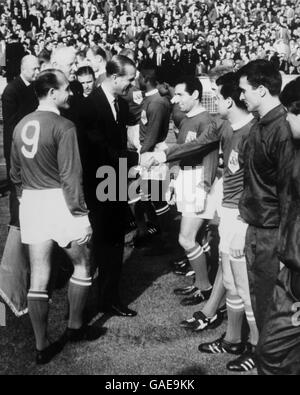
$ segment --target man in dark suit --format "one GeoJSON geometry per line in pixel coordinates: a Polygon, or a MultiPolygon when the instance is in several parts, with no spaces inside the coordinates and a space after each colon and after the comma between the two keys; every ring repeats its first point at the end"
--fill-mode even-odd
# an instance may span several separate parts
{"type": "Polygon", "coordinates": [[[120,298],[119,292],[124,248],[125,224],[127,205],[127,196],[121,196],[120,184],[127,183],[127,170],[122,177],[120,166],[121,160],[127,160],[128,168],[138,164],[139,156],[136,152],[128,152],[127,147],[127,137],[126,124],[128,116],[128,105],[120,96],[125,96],[136,77],[135,63],[125,56],[118,55],[108,62],[106,68],[107,76],[101,86],[95,89],[87,99],[87,109],[85,113],[86,136],[89,155],[83,159],[84,183],[87,204],[90,211],[90,218],[93,229],[93,254],[95,262],[99,267],[99,310],[105,312],[124,317],[134,317],[137,313],[125,307],[120,298]],[[106,177],[108,167],[113,172],[114,180],[106,177]],[[110,197],[106,197],[108,187],[110,197]]]}
{"type": "MultiPolygon", "coordinates": [[[[6,162],[8,180],[10,180],[9,174],[10,170],[10,157],[13,132],[15,127],[22,118],[36,109],[38,102],[33,88],[31,84],[35,79],[39,70],[38,58],[28,55],[21,60],[21,74],[7,85],[2,96],[3,123],[4,154],[6,162]]],[[[10,225],[19,226],[19,203],[15,193],[15,189],[11,184],[10,203],[10,214],[11,216],[10,225]]]]}
{"type": "Polygon", "coordinates": [[[157,77],[159,82],[166,82],[169,78],[168,74],[170,73],[170,69],[169,69],[171,61],[169,53],[164,53],[161,46],[159,44],[156,48],[156,69],[155,67],[157,77]]]}

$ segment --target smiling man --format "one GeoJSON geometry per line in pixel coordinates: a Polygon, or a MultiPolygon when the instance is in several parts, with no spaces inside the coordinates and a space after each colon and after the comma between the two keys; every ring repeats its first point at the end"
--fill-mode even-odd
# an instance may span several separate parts
{"type": "Polygon", "coordinates": [[[75,128],[74,124],[60,115],[60,110],[69,108],[68,100],[70,93],[68,80],[61,71],[51,69],[41,73],[36,80],[35,88],[39,102],[38,110],[25,117],[18,123],[14,131],[11,160],[11,180],[16,185],[20,199],[20,223],[22,243],[28,245],[29,251],[31,275],[28,297],[28,309],[35,335],[37,352],[36,359],[37,364],[46,364],[62,349],[63,341],[50,344],[47,332],[49,305],[48,289],[52,271],[51,255],[55,242],[64,249],[74,265],[74,272],[70,282],[68,294],[70,313],[68,327],[64,337],[65,341],[93,340],[88,333],[88,329],[83,324],[82,315],[92,281],[89,264],[87,244],[91,236],[91,229],[82,188],[82,171],[75,128]]]}
{"type": "Polygon", "coordinates": [[[101,201],[97,199],[96,192],[98,185],[104,180],[96,178],[97,169],[107,166],[115,170],[116,178],[115,187],[118,196],[120,182],[127,182],[127,180],[119,180],[119,161],[127,158],[128,168],[138,164],[139,154],[135,152],[127,150],[127,131],[126,127],[129,113],[128,104],[121,96],[126,95],[136,76],[136,70],[134,62],[125,56],[118,55],[108,62],[106,68],[107,76],[100,87],[96,88],[86,100],[87,107],[85,112],[86,140],[88,156],[84,161],[84,183],[88,207],[90,211],[90,217],[94,233],[93,238],[93,249],[94,259],[100,270],[99,283],[99,310],[105,312],[127,317],[133,317],[137,313],[124,306],[121,302],[119,292],[124,245],[125,230],[123,220],[126,216],[127,202],[121,201],[117,197],[116,201],[101,201]]]}

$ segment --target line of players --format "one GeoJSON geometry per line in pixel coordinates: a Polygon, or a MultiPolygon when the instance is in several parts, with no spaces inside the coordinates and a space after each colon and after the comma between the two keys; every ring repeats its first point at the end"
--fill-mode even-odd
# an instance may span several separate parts
{"type": "MultiPolygon", "coordinates": [[[[258,365],[262,373],[272,371],[268,358],[274,357],[264,352],[263,344],[257,347],[259,336],[267,322],[266,313],[271,302],[280,263],[275,257],[280,216],[281,199],[286,202],[288,181],[294,150],[291,132],[285,119],[287,113],[280,104],[278,96],[281,88],[281,75],[267,62],[252,62],[237,74],[229,73],[216,80],[219,115],[226,121],[210,115],[201,105],[202,85],[196,78],[183,77],[175,87],[174,97],[183,113],[177,144],[167,148],[163,143],[168,133],[171,103],[159,92],[154,70],[140,70],[139,85],[146,93],[144,99],[138,88],[131,86],[135,76],[135,68],[127,53],[108,62],[106,83],[100,87],[105,94],[108,103],[119,132],[122,102],[121,95],[138,111],[131,111],[135,116],[131,120],[132,144],[139,152],[139,163],[143,169],[141,176],[141,193],[143,205],[135,204],[134,210],[142,235],[146,230],[142,221],[138,221],[146,212],[149,219],[154,217],[153,208],[161,231],[161,246],[165,245],[171,222],[169,206],[162,195],[160,201],[151,202],[151,193],[158,188],[165,189],[166,162],[180,161],[179,173],[168,194],[174,196],[178,209],[182,214],[179,242],[196,273],[194,286],[177,290],[176,294],[191,295],[186,304],[197,304],[208,299],[205,308],[181,324],[190,329],[205,329],[213,324],[226,293],[228,324],[226,335],[214,342],[200,345],[199,351],[209,353],[230,353],[241,356],[228,364],[228,370],[247,371],[258,365]],[[205,256],[210,247],[206,242],[201,245],[196,241],[199,229],[214,218],[216,209],[220,218],[220,249],[222,260],[214,285],[210,283],[205,256]],[[241,341],[241,327],[245,311],[250,330],[249,342],[241,341]],[[221,141],[225,165],[222,179],[217,176],[219,147],[221,141]],[[266,151],[260,152],[267,144],[256,140],[262,136],[263,126],[269,132],[266,151]],[[249,112],[257,111],[262,119],[258,122],[249,112]],[[245,257],[245,241],[247,228],[246,252],[248,272],[245,257]],[[273,201],[269,203],[267,194],[269,190],[273,201]],[[256,182],[259,174],[263,181],[256,182]],[[119,101],[116,107],[113,96],[119,101]],[[262,171],[261,163],[267,163],[262,171]]],[[[87,256],[81,253],[82,247],[89,240],[91,232],[88,225],[86,208],[82,206],[84,192],[79,185],[81,172],[75,163],[78,158],[73,126],[58,116],[57,109],[67,110],[78,115],[80,106],[90,115],[83,103],[82,96],[74,94],[68,109],[69,85],[63,75],[54,69],[40,73],[35,84],[40,103],[38,111],[19,123],[14,134],[11,177],[15,184],[22,184],[23,189],[20,218],[23,242],[30,245],[32,274],[31,289],[28,297],[30,314],[37,341],[37,362],[46,363],[62,349],[62,341],[49,346],[46,333],[48,306],[47,286],[50,273],[49,250],[54,239],[63,247],[75,244],[77,251],[72,256],[76,268],[69,288],[70,320],[64,340],[96,339],[102,333],[92,334],[83,323],[82,316],[91,279],[87,256]],[[59,150],[62,160],[56,151],[49,153],[56,156],[55,170],[50,179],[56,183],[39,184],[46,177],[37,177],[36,165],[44,171],[55,157],[48,158],[43,167],[50,143],[67,139],[66,144],[73,150],[59,150]],[[52,206],[40,207],[39,213],[48,212],[49,218],[35,216],[39,227],[33,227],[31,218],[25,218],[46,199],[38,195],[50,189],[55,196],[50,198],[52,206]],[[73,231],[69,238],[63,235],[56,222],[73,231]],[[55,221],[55,207],[61,207],[60,217],[66,221],[55,221]],[[40,227],[53,231],[46,234],[32,232],[40,227]],[[83,226],[70,223],[72,216],[84,222],[83,226]],[[44,136],[49,124],[57,126],[44,136]],[[45,276],[41,279],[41,264],[45,276]]],[[[90,175],[84,175],[89,164],[85,160],[90,148],[82,135],[87,124],[94,145],[106,143],[102,135],[99,143],[93,134],[102,131],[73,115],[77,131],[83,166],[83,181],[89,183],[90,175]]],[[[101,237],[92,217],[102,220],[104,210],[93,207],[92,199],[87,198],[88,207],[95,215],[90,216],[97,243],[101,237]]],[[[90,68],[77,72],[88,96],[94,78],[90,68]]],[[[134,316],[135,312],[112,300],[110,311],[122,316],[134,316]]],[[[66,64],[66,53],[53,66],[62,70],[68,79],[72,63],[66,64]]],[[[130,156],[122,150],[114,151],[117,159],[130,156]]],[[[295,98],[286,93],[287,109],[295,98]]],[[[273,372],[281,368],[272,366],[273,372]]],[[[95,179],[89,186],[95,187],[95,179]]]]}

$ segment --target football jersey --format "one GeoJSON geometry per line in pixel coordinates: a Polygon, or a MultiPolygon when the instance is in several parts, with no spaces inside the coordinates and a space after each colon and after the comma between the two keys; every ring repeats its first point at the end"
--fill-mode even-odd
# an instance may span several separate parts
{"type": "Polygon", "coordinates": [[[68,206],[72,214],[76,216],[82,216],[88,213],[85,202],[82,186],[82,170],[75,127],[73,123],[57,113],[56,112],[39,110],[26,116],[19,122],[14,131],[11,159],[11,176],[12,182],[23,189],[34,190],[57,189],[62,189],[68,206]]]}
{"type": "Polygon", "coordinates": [[[231,129],[227,129],[223,134],[221,141],[223,151],[224,159],[223,188],[223,206],[229,208],[238,208],[239,201],[244,188],[244,179],[243,156],[247,139],[253,124],[256,122],[252,115],[248,115],[250,116],[245,120],[246,124],[242,125],[235,130],[231,129]]]}

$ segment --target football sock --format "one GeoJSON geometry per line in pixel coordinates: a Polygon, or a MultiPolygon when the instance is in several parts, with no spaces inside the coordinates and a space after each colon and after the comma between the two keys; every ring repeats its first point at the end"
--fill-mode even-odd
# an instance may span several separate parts
{"type": "Polygon", "coordinates": [[[47,330],[49,307],[49,297],[47,292],[43,291],[38,291],[30,290],[27,297],[28,303],[28,309],[35,336],[36,342],[36,346],[37,350],[41,351],[45,349],[49,344],[47,337],[47,330]]]}
{"type": "Polygon", "coordinates": [[[231,343],[239,343],[241,340],[241,333],[244,315],[245,310],[244,308],[244,304],[242,300],[239,296],[228,295],[226,300],[228,319],[227,330],[225,340],[231,343]]]}
{"type": "Polygon", "coordinates": [[[169,235],[170,231],[170,227],[172,223],[172,219],[170,215],[170,208],[168,204],[165,205],[165,206],[159,209],[157,208],[155,211],[158,221],[161,232],[166,235],[169,235]]]}
{"type": "Polygon", "coordinates": [[[197,242],[195,246],[195,247],[191,249],[186,251],[186,254],[189,261],[196,275],[195,280],[195,286],[204,291],[211,289],[211,285],[208,276],[207,266],[206,261],[206,257],[204,253],[203,249],[197,242]]]}
{"type": "Polygon", "coordinates": [[[258,344],[259,336],[258,328],[257,327],[255,317],[252,308],[252,306],[245,306],[245,310],[248,324],[250,329],[250,335],[249,342],[254,346],[256,346],[258,344]]]}
{"type": "Polygon", "coordinates": [[[90,288],[92,284],[92,278],[80,278],[73,276],[70,280],[68,292],[68,297],[70,308],[69,320],[68,327],[71,329],[80,329],[83,324],[83,311],[86,304],[90,288]]]}

